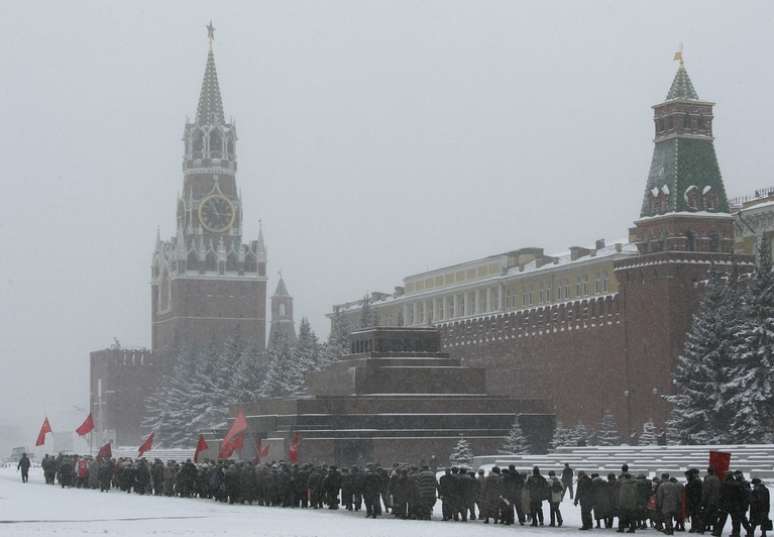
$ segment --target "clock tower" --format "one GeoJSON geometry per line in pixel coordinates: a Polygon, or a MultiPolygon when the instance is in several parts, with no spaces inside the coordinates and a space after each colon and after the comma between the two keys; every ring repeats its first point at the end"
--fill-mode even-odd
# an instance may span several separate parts
{"type": "Polygon", "coordinates": [[[236,151],[237,134],[234,120],[226,123],[213,52],[214,28],[209,24],[209,49],[195,119],[186,123],[184,130],[183,180],[182,191],[177,200],[176,235],[164,242],[158,235],[151,265],[152,319],[152,351],[159,351],[189,344],[196,346],[222,340],[237,332],[244,338],[255,339],[262,348],[265,344],[266,285],[267,254],[259,222],[257,240],[244,240],[243,236],[252,227],[244,223],[241,198],[236,181],[237,162],[236,151]]]}

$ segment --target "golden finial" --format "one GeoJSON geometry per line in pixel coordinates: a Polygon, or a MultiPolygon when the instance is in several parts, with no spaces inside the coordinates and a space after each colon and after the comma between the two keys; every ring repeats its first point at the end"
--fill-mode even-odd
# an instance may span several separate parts
{"type": "Polygon", "coordinates": [[[673,60],[675,61],[679,61],[681,66],[685,65],[684,64],[683,51],[683,43],[681,42],[678,49],[674,54],[673,60]]]}
{"type": "Polygon", "coordinates": [[[212,47],[212,43],[214,40],[214,34],[215,28],[213,25],[212,20],[210,20],[209,24],[205,26],[208,32],[208,37],[210,48],[212,47]]]}

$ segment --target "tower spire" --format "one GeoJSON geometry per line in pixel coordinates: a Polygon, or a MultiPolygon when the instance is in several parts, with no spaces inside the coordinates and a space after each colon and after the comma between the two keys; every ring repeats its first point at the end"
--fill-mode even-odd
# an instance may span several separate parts
{"type": "Polygon", "coordinates": [[[211,22],[207,25],[209,46],[207,62],[201,88],[196,117],[197,124],[209,125],[222,124],[225,123],[222,99],[219,87],[213,49],[214,33],[215,29],[211,22]]]}
{"type": "Polygon", "coordinates": [[[679,62],[679,66],[667,95],[666,100],[681,99],[699,100],[699,97],[685,68],[682,42],[679,48],[675,53],[673,59],[679,62]]]}

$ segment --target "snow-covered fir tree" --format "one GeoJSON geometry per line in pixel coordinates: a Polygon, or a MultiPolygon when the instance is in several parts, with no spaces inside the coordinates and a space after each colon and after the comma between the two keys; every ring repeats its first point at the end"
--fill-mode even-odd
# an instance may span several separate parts
{"type": "Polygon", "coordinates": [[[278,332],[276,336],[272,341],[266,352],[267,362],[266,374],[260,390],[260,396],[265,398],[282,397],[288,394],[288,386],[291,384],[295,374],[288,371],[292,358],[292,350],[286,334],[278,332]]]}
{"type": "Polygon", "coordinates": [[[459,466],[470,466],[473,460],[474,455],[471,447],[468,441],[460,433],[457,443],[449,456],[449,460],[452,465],[459,466]]]}
{"type": "Polygon", "coordinates": [[[736,442],[753,443],[771,443],[774,439],[771,425],[774,418],[774,277],[769,239],[762,237],[758,249],[758,264],[748,287],[744,321],[735,336],[732,361],[721,388],[723,405],[730,415],[729,429],[732,433],[736,442]]]}
{"type": "Polygon", "coordinates": [[[234,369],[234,378],[233,382],[234,390],[234,398],[236,402],[247,402],[253,400],[259,396],[260,389],[266,374],[266,354],[264,349],[259,345],[257,341],[253,340],[244,348],[239,358],[238,363],[234,369]]]}
{"type": "Polygon", "coordinates": [[[330,361],[330,357],[326,349],[321,348],[316,335],[312,330],[308,320],[305,318],[300,322],[298,338],[295,344],[291,346],[287,338],[280,334],[273,341],[267,352],[267,359],[268,363],[263,385],[260,394],[264,397],[290,397],[301,396],[307,394],[306,376],[309,372],[319,370],[326,362],[330,361]]]}
{"type": "Polygon", "coordinates": [[[667,423],[669,429],[683,432],[692,442],[701,444],[721,442],[729,438],[730,410],[726,405],[722,387],[728,386],[728,377],[731,372],[734,346],[743,316],[742,303],[739,299],[740,291],[733,276],[728,284],[720,273],[711,273],[709,277],[702,300],[693,318],[683,349],[677,360],[673,374],[674,394],[665,397],[673,404],[667,423]]]}
{"type": "Polygon", "coordinates": [[[576,445],[573,440],[573,435],[571,429],[567,427],[559,420],[557,420],[550,445],[551,449],[555,449],[559,447],[567,447],[576,445]]]}
{"type": "Polygon", "coordinates": [[[519,417],[517,416],[514,420],[507,436],[500,450],[502,453],[517,454],[526,454],[530,452],[529,440],[523,431],[519,422],[519,417]]]}
{"type": "Polygon", "coordinates": [[[657,436],[658,432],[656,426],[652,420],[648,420],[643,424],[642,429],[638,437],[638,445],[656,445],[658,440],[657,436]]]}
{"type": "Polygon", "coordinates": [[[621,441],[621,437],[615,417],[608,409],[601,418],[595,437],[597,445],[605,446],[620,445],[621,441]]]}
{"type": "Polygon", "coordinates": [[[586,446],[591,436],[587,427],[583,423],[579,422],[575,426],[570,429],[568,436],[571,446],[586,446]]]}

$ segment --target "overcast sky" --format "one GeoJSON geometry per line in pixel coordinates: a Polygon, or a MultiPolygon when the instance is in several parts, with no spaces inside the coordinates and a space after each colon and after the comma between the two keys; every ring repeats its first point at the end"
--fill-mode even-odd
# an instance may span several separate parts
{"type": "Polygon", "coordinates": [[[149,267],[157,225],[165,238],[175,233],[176,194],[181,188],[182,133],[186,116],[194,116],[207,50],[205,25],[212,17],[216,30],[215,54],[226,113],[237,121],[239,172],[248,238],[256,236],[258,219],[263,218],[273,288],[280,268],[296,301],[296,317],[308,316],[319,335],[327,336],[329,306],[377,290],[391,291],[407,274],[524,246],[542,246],[551,254],[572,244],[591,245],[597,237],[622,238],[637,215],[652,152],[651,106],[664,98],[676,68],[671,55],[684,41],[686,66],[701,98],[716,101],[716,148],[730,196],[773,183],[774,5],[770,2],[472,1],[303,1],[185,2],[3,2],[0,6],[0,144],[4,167],[1,177],[0,258],[0,423],[21,423],[32,440],[44,413],[57,431],[75,427],[88,403],[88,352],[109,345],[115,335],[124,345],[150,345],[149,267]]]}

